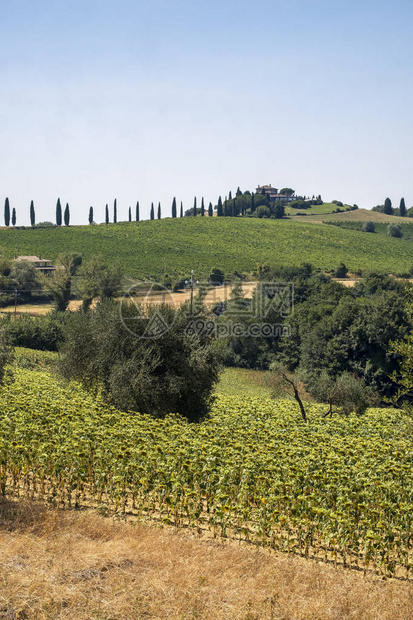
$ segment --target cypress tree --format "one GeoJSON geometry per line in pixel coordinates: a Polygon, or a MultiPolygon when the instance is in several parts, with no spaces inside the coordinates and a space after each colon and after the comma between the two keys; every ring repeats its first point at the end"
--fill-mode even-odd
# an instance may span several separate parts
{"type": "Polygon", "coordinates": [[[219,196],[217,208],[217,215],[218,217],[222,217],[223,215],[223,208],[221,196],[219,196]]]}
{"type": "Polygon", "coordinates": [[[198,215],[197,214],[197,201],[195,196],[194,198],[193,215],[194,216],[198,215]]]}
{"type": "Polygon", "coordinates": [[[30,222],[32,227],[36,226],[35,225],[35,212],[33,199],[30,204],[30,222]]]}
{"type": "Polygon", "coordinates": [[[183,204],[181,200],[180,209],[180,216],[182,219],[183,215],[183,204]]]}
{"type": "Polygon", "coordinates": [[[93,220],[93,207],[91,206],[89,210],[89,216],[88,218],[89,224],[92,224],[93,220]]]}
{"type": "Polygon", "coordinates": [[[160,220],[161,218],[161,206],[160,201],[158,204],[157,219],[160,220]]]}
{"type": "Polygon", "coordinates": [[[404,198],[401,198],[400,202],[400,206],[399,208],[401,217],[405,217],[406,215],[406,208],[404,198]]]}
{"type": "Polygon", "coordinates": [[[204,198],[202,196],[201,205],[201,216],[204,216],[205,214],[204,198]]]}
{"type": "Polygon", "coordinates": [[[232,204],[232,216],[234,217],[238,215],[237,211],[237,207],[236,198],[234,197],[232,204]]]}
{"type": "Polygon", "coordinates": [[[12,219],[11,217],[12,226],[15,226],[16,224],[16,211],[14,207],[12,210],[12,219]]]}
{"type": "Polygon", "coordinates": [[[62,222],[62,210],[60,200],[60,198],[58,198],[56,206],[56,222],[57,226],[61,226],[62,222]]]}
{"type": "Polygon", "coordinates": [[[209,204],[208,211],[208,215],[209,217],[213,217],[213,207],[211,201],[209,204]]]}
{"type": "Polygon", "coordinates": [[[153,201],[151,204],[150,219],[153,220],[154,220],[154,208],[153,201]]]}
{"type": "Polygon", "coordinates": [[[69,226],[70,220],[70,214],[69,205],[67,202],[65,207],[64,214],[64,222],[65,226],[69,226]]]}
{"type": "Polygon", "coordinates": [[[176,198],[174,196],[172,204],[172,218],[176,218],[177,216],[176,198]]]}
{"type": "Polygon", "coordinates": [[[132,220],[132,216],[131,207],[129,207],[129,215],[128,213],[129,218],[129,222],[133,221],[132,220]]]}
{"type": "Polygon", "coordinates": [[[255,202],[254,193],[252,193],[251,196],[251,213],[254,213],[255,209],[255,202]]]}
{"type": "Polygon", "coordinates": [[[138,222],[140,218],[140,215],[139,210],[140,212],[139,205],[139,201],[137,201],[136,208],[135,218],[136,222],[138,222]]]}
{"type": "Polygon", "coordinates": [[[386,198],[384,204],[384,208],[383,213],[390,215],[394,214],[393,213],[392,204],[390,198],[386,198]]]}
{"type": "Polygon", "coordinates": [[[232,200],[232,193],[230,190],[229,193],[228,199],[231,200],[232,200]]]}
{"type": "Polygon", "coordinates": [[[5,200],[4,213],[4,218],[5,226],[7,226],[8,227],[10,223],[10,209],[9,200],[7,196],[5,200]]]}
{"type": "Polygon", "coordinates": [[[113,222],[116,223],[117,223],[117,199],[115,199],[114,201],[114,205],[113,222]]]}
{"type": "Polygon", "coordinates": [[[105,223],[108,224],[109,224],[109,215],[108,204],[106,204],[105,213],[105,223]]]}

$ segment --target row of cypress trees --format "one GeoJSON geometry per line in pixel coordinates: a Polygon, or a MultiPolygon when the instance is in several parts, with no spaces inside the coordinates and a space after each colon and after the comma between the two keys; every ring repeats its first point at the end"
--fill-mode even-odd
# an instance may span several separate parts
{"type": "MultiPolygon", "coordinates": [[[[61,226],[63,222],[65,226],[70,226],[70,208],[67,202],[63,211],[60,198],[57,198],[55,220],[57,226],[61,226]]],[[[204,217],[207,213],[209,217],[213,217],[213,206],[210,201],[208,208],[205,207],[204,198],[202,198],[200,208],[197,207],[197,200],[195,196],[193,208],[189,210],[186,214],[195,216],[199,215],[204,217]]],[[[14,227],[17,222],[17,217],[15,207],[10,214],[10,207],[9,198],[5,198],[4,215],[4,222],[7,228],[11,223],[14,227]]],[[[36,223],[36,217],[33,199],[30,204],[30,225],[33,227],[36,223]]],[[[173,198],[171,214],[173,218],[178,218],[176,197],[173,198]]],[[[220,217],[224,215],[221,195],[218,200],[217,209],[217,216],[220,217]]],[[[134,219],[137,223],[140,219],[140,207],[138,201],[135,208],[134,219]]],[[[117,223],[117,200],[115,198],[113,208],[113,223],[117,223]]],[[[88,220],[91,225],[94,221],[94,209],[91,205],[89,209],[88,220]]],[[[108,204],[106,204],[105,211],[105,222],[107,225],[110,221],[108,204]]],[[[150,212],[150,219],[155,220],[155,208],[152,201],[150,212]]],[[[161,219],[162,215],[160,201],[157,208],[157,219],[161,219]]],[[[128,215],[128,221],[132,222],[132,208],[129,206],[128,215]]],[[[181,201],[180,208],[179,217],[184,217],[183,204],[181,201]]]]}

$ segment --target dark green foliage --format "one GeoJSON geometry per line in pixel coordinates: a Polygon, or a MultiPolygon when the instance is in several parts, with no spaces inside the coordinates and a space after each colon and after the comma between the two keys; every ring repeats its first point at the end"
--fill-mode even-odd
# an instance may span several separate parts
{"type": "Polygon", "coordinates": [[[158,206],[157,215],[157,219],[160,220],[161,218],[161,205],[159,201],[158,206]]]}
{"type": "Polygon", "coordinates": [[[131,222],[132,220],[132,211],[130,206],[129,205],[128,216],[128,221],[131,222]]]}
{"type": "Polygon", "coordinates": [[[270,208],[265,205],[260,205],[262,206],[257,207],[255,211],[254,215],[259,218],[268,218],[271,216],[271,212],[270,208]]]}
{"type": "Polygon", "coordinates": [[[109,213],[108,204],[106,204],[105,211],[105,223],[108,224],[109,224],[109,213]]]}
{"type": "Polygon", "coordinates": [[[186,336],[188,322],[187,307],[176,310],[167,305],[155,307],[140,308],[139,315],[135,304],[106,301],[98,305],[96,311],[87,313],[77,313],[70,316],[65,329],[65,341],[61,348],[60,371],[65,378],[78,380],[91,390],[102,389],[106,399],[116,407],[126,411],[137,411],[158,417],[177,412],[193,421],[199,420],[207,413],[213,387],[218,377],[220,365],[212,341],[206,337],[186,336]],[[150,324],[156,319],[155,315],[170,328],[157,338],[146,338],[150,324]]]}
{"type": "Polygon", "coordinates": [[[212,284],[217,285],[223,284],[224,280],[224,272],[221,270],[217,268],[213,268],[209,277],[209,280],[212,284]]]}
{"type": "Polygon", "coordinates": [[[193,214],[193,216],[196,216],[197,214],[197,201],[196,197],[194,197],[193,214]]]}
{"type": "Polygon", "coordinates": [[[406,215],[406,208],[404,198],[401,198],[400,202],[399,213],[400,217],[405,217],[406,215]]]}
{"type": "Polygon", "coordinates": [[[375,223],[372,221],[367,221],[363,223],[362,227],[362,231],[364,232],[375,233],[376,229],[375,227],[375,223]]]}
{"type": "Polygon", "coordinates": [[[346,278],[348,273],[348,270],[346,266],[343,262],[341,262],[336,270],[335,269],[334,276],[337,278],[346,278]]]}
{"type": "Polygon", "coordinates": [[[12,226],[15,226],[16,224],[16,211],[14,207],[12,210],[12,219],[11,217],[12,226]]]}
{"type": "Polygon", "coordinates": [[[69,226],[70,222],[70,212],[69,205],[67,202],[65,207],[64,214],[64,222],[65,226],[69,226]]]}
{"type": "Polygon", "coordinates": [[[6,331],[3,327],[0,331],[0,385],[3,385],[7,376],[12,377],[11,369],[8,370],[7,367],[13,361],[14,355],[13,349],[10,345],[10,339],[6,331]]]}
{"type": "Polygon", "coordinates": [[[105,264],[101,256],[97,255],[81,265],[77,273],[79,277],[78,287],[78,291],[82,299],[82,304],[83,310],[88,310],[94,298],[110,299],[120,294],[122,290],[122,272],[117,262],[109,264],[105,264]]]}
{"type": "Polygon", "coordinates": [[[60,255],[58,261],[57,270],[51,275],[39,275],[43,288],[50,292],[54,300],[56,310],[63,313],[67,308],[71,297],[72,279],[75,275],[82,262],[82,256],[73,253],[66,255],[60,255]]]}
{"type": "Polygon", "coordinates": [[[204,199],[202,196],[201,203],[201,216],[205,216],[205,210],[204,199]]]}
{"type": "Polygon", "coordinates": [[[89,224],[92,224],[94,220],[93,207],[91,206],[89,210],[89,214],[88,218],[89,224]]]}
{"type": "Polygon", "coordinates": [[[250,207],[251,213],[254,213],[255,209],[255,200],[254,193],[252,193],[251,196],[251,203],[250,207]]]}
{"type": "Polygon", "coordinates": [[[155,219],[154,210],[154,206],[152,201],[151,206],[150,215],[150,219],[153,220],[155,219]]]}
{"type": "Polygon", "coordinates": [[[0,329],[5,331],[12,345],[16,347],[25,347],[39,350],[56,351],[59,343],[63,341],[63,326],[64,322],[68,316],[68,313],[62,313],[54,312],[43,317],[32,317],[27,314],[22,315],[17,319],[8,314],[3,316],[0,320],[0,329]]]}
{"type": "Polygon", "coordinates": [[[210,201],[208,208],[208,215],[209,217],[213,217],[213,206],[211,202],[210,201]]]}
{"type": "Polygon", "coordinates": [[[180,216],[182,219],[183,215],[183,204],[181,200],[180,207],[180,216]]]}
{"type": "Polygon", "coordinates": [[[8,227],[10,223],[10,208],[9,199],[7,196],[5,200],[4,214],[4,218],[5,226],[8,227]]]}
{"type": "Polygon", "coordinates": [[[60,201],[60,198],[58,198],[56,206],[56,224],[57,226],[61,226],[62,222],[62,209],[60,201]]]}
{"type": "Polygon", "coordinates": [[[172,204],[172,218],[176,218],[177,216],[177,212],[176,199],[174,196],[172,204]]]}
{"type": "Polygon", "coordinates": [[[30,223],[33,228],[35,225],[35,211],[33,199],[30,204],[30,223]]]}
{"type": "Polygon", "coordinates": [[[388,215],[393,215],[393,211],[392,204],[390,198],[386,198],[384,204],[383,213],[384,213],[388,215]]]}
{"type": "Polygon", "coordinates": [[[218,199],[217,212],[217,216],[219,217],[223,216],[223,208],[221,196],[220,195],[218,199]]]}
{"type": "Polygon", "coordinates": [[[281,188],[279,192],[281,195],[292,196],[295,192],[296,191],[291,188],[281,188]]]}
{"type": "Polygon", "coordinates": [[[113,222],[116,223],[117,223],[117,199],[114,200],[113,217],[113,222]]]}
{"type": "Polygon", "coordinates": [[[274,207],[273,210],[273,214],[276,220],[277,219],[281,219],[284,217],[285,213],[285,208],[283,204],[278,202],[274,207]]]}
{"type": "Polygon", "coordinates": [[[38,279],[38,273],[32,264],[27,261],[20,260],[13,262],[10,272],[10,277],[13,281],[13,287],[19,291],[19,296],[20,300],[29,300],[31,296],[32,292],[39,290],[41,288],[38,279]]]}
{"type": "Polygon", "coordinates": [[[332,379],[324,369],[318,376],[308,383],[306,383],[306,388],[312,397],[319,402],[328,404],[329,408],[324,417],[333,415],[333,407],[337,407],[341,414],[348,415],[354,412],[358,415],[362,415],[368,408],[379,404],[379,398],[371,388],[367,387],[363,380],[358,378],[352,374],[345,372],[332,379]]]}
{"type": "Polygon", "coordinates": [[[396,224],[389,224],[387,229],[387,233],[390,237],[401,238],[403,237],[403,233],[400,225],[396,224]]]}
{"type": "Polygon", "coordinates": [[[138,222],[139,222],[140,218],[140,212],[139,201],[137,201],[136,206],[135,217],[135,221],[138,222]]]}

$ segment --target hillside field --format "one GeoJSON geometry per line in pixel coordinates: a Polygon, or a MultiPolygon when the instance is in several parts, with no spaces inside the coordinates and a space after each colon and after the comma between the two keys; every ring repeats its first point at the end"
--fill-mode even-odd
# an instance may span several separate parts
{"type": "MultiPolygon", "coordinates": [[[[262,220],[250,218],[206,218],[196,217],[90,226],[74,226],[49,229],[0,229],[0,247],[6,257],[12,258],[18,246],[20,255],[36,254],[54,261],[60,253],[81,253],[85,259],[101,253],[107,262],[118,260],[126,277],[160,280],[165,273],[173,277],[188,276],[192,268],[197,278],[206,278],[213,267],[222,269],[228,277],[234,271],[252,273],[259,264],[282,265],[298,265],[303,262],[311,262],[315,267],[327,270],[336,268],[342,260],[352,273],[360,269],[375,269],[398,274],[407,272],[412,265],[413,243],[410,239],[395,239],[332,226],[315,226],[311,222],[295,220],[262,220]]],[[[353,210],[347,216],[359,213],[353,210]]],[[[339,214],[333,214],[337,220],[339,214]]]]}

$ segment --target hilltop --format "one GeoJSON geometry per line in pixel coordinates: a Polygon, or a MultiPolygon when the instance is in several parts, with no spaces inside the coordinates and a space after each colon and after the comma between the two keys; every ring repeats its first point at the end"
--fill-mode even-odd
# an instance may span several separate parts
{"type": "MultiPolygon", "coordinates": [[[[342,260],[352,272],[362,269],[374,269],[399,274],[408,272],[412,266],[413,241],[409,239],[395,239],[382,234],[368,234],[360,231],[332,226],[314,226],[308,217],[280,220],[245,218],[183,218],[89,226],[75,226],[47,229],[21,229],[13,228],[0,230],[0,246],[5,257],[12,258],[18,248],[21,255],[39,254],[54,261],[60,253],[81,253],[86,259],[97,254],[102,254],[107,262],[118,260],[126,276],[133,278],[160,278],[166,273],[173,277],[188,275],[192,268],[197,277],[207,277],[212,268],[221,268],[228,276],[235,271],[252,273],[260,263],[298,265],[303,262],[311,262],[315,267],[325,270],[334,269],[342,260]]],[[[353,218],[359,215],[360,210],[342,214],[333,214],[334,221],[342,219],[340,215],[353,218]]],[[[368,212],[371,219],[382,219],[382,214],[368,212]]],[[[400,219],[392,216],[391,221],[400,219]]]]}

